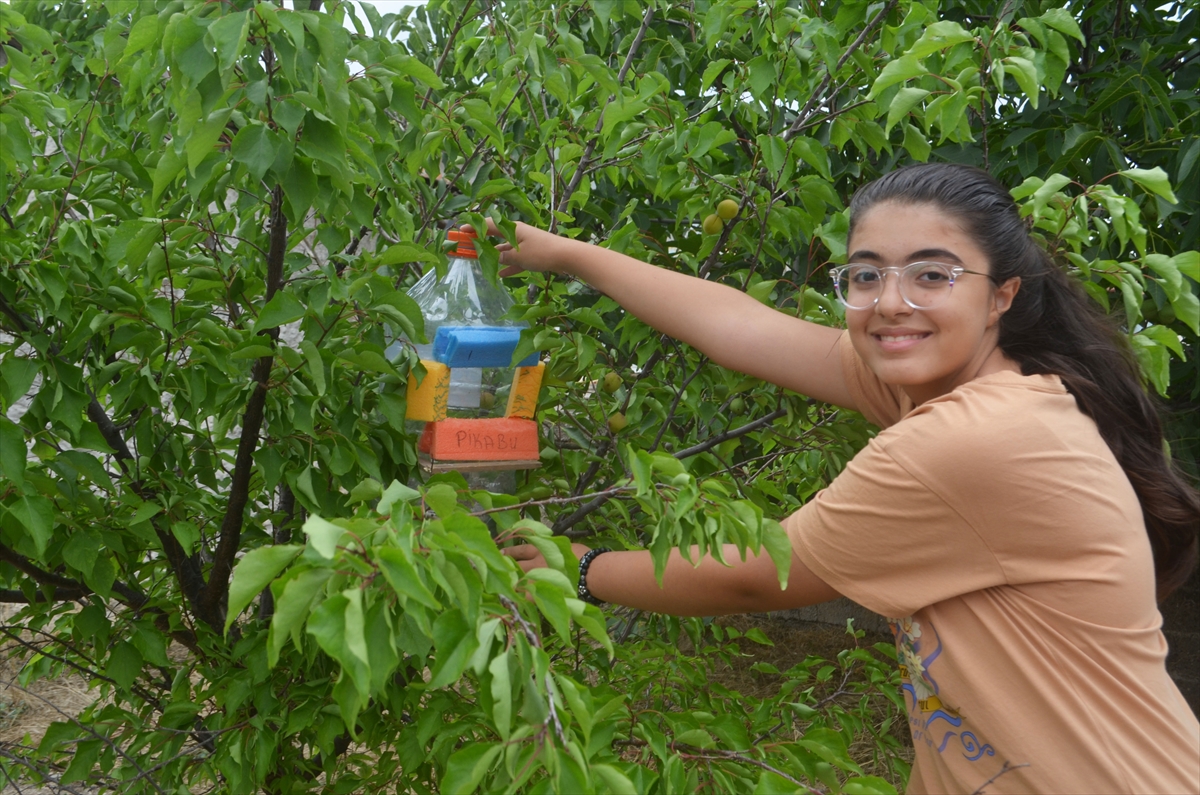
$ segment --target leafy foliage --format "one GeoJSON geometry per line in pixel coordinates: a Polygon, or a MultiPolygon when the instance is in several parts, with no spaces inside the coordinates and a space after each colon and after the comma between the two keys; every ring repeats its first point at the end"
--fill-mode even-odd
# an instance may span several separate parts
{"type": "MultiPolygon", "coordinates": [[[[660,565],[671,546],[716,551],[726,542],[788,558],[777,522],[832,479],[872,432],[863,420],[715,367],[575,281],[529,276],[514,315],[531,323],[518,354],[549,352],[542,463],[510,496],[476,491],[454,475],[421,480],[403,398],[416,353],[384,356],[394,339],[423,340],[423,319],[404,291],[424,268],[445,265],[439,241],[452,223],[517,218],[740,288],[783,311],[824,325],[842,322],[822,264],[845,256],[846,200],[855,186],[901,163],[934,158],[982,164],[1015,188],[1032,224],[1130,335],[1152,388],[1176,401],[1196,400],[1197,280],[1197,13],[1191,5],[1050,4],[917,3],[656,2],[480,3],[450,0],[386,15],[333,3],[294,10],[267,2],[13,2],[0,8],[0,402],[0,574],[4,599],[29,605],[6,634],[26,654],[25,679],[74,670],[91,677],[98,699],[78,720],[54,724],[38,745],[4,748],[4,770],[128,791],[498,790],[891,792],[907,775],[877,716],[896,695],[883,652],[856,648],[834,664],[805,661],[785,673],[778,696],[760,701],[707,685],[706,672],[731,649],[704,623],[657,620],[612,638],[603,614],[575,599],[569,536],[649,546],[660,565]],[[523,577],[495,545],[518,536],[538,545],[553,568],[523,577]],[[846,747],[865,732],[888,779],[868,777],[846,747]],[[709,235],[700,224],[726,198],[740,209],[709,235]],[[863,699],[849,709],[819,688],[838,679],[863,699]]],[[[1196,434],[1182,427],[1179,449],[1195,452],[1196,434]]],[[[485,244],[481,262],[494,275],[496,252],[485,244]]]]}

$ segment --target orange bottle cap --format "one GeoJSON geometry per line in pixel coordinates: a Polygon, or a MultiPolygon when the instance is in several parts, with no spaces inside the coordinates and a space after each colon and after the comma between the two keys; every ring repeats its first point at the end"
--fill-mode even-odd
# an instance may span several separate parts
{"type": "Polygon", "coordinates": [[[477,234],[472,230],[463,231],[454,229],[447,232],[447,239],[458,243],[457,247],[451,252],[452,256],[474,259],[478,257],[473,241],[477,238],[477,234]]]}

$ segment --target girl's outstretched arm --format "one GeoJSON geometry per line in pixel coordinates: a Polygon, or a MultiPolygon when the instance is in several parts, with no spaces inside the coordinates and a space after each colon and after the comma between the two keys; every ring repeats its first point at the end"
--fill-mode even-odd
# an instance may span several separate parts
{"type": "MultiPolygon", "coordinates": [[[[755,556],[749,553],[743,563],[735,545],[725,545],[723,555],[731,565],[727,567],[707,556],[696,567],[684,559],[677,550],[672,550],[660,588],[655,578],[652,557],[646,550],[608,552],[599,555],[591,562],[586,579],[590,593],[603,601],[658,613],[680,616],[711,616],[793,609],[838,598],[840,594],[823,582],[793,553],[787,590],[780,590],[775,564],[765,553],[755,556]]],[[[515,559],[524,571],[547,565],[533,545],[520,545],[502,550],[515,559]]],[[[587,546],[577,544],[572,547],[579,558],[588,550],[587,546]]]]}
{"type": "Polygon", "coordinates": [[[842,331],[794,318],[767,306],[731,287],[658,267],[600,247],[560,236],[517,222],[517,249],[506,243],[500,243],[502,275],[512,275],[524,271],[548,271],[574,275],[610,297],[643,322],[698,349],[719,365],[762,379],[788,389],[841,407],[856,408],[846,385],[837,343],[842,331]]]}

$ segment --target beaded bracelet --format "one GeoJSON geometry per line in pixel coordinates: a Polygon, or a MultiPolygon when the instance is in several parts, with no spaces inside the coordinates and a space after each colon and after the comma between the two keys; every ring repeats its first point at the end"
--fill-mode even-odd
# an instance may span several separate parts
{"type": "Polygon", "coordinates": [[[578,592],[579,599],[589,604],[596,605],[601,605],[606,603],[594,596],[587,587],[586,578],[587,572],[593,560],[602,553],[613,551],[611,549],[601,547],[591,549],[584,554],[580,561],[579,569],[578,592]]]}

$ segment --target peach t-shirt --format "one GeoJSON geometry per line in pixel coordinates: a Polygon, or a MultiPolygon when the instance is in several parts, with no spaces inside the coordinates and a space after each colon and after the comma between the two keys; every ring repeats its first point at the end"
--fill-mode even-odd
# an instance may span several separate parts
{"type": "Polygon", "coordinates": [[[883,385],[862,363],[844,334],[841,349],[850,390],[866,418],[885,427],[830,485],[784,523],[798,557],[830,586],[869,609],[892,618],[916,757],[909,793],[972,793],[1008,764],[1013,767],[985,787],[988,793],[1200,792],[1200,725],[1164,669],[1167,648],[1156,603],[1152,556],[1137,496],[1096,427],[1055,376],[1026,376],[1008,371],[981,377],[916,408],[896,389],[883,385]]]}

